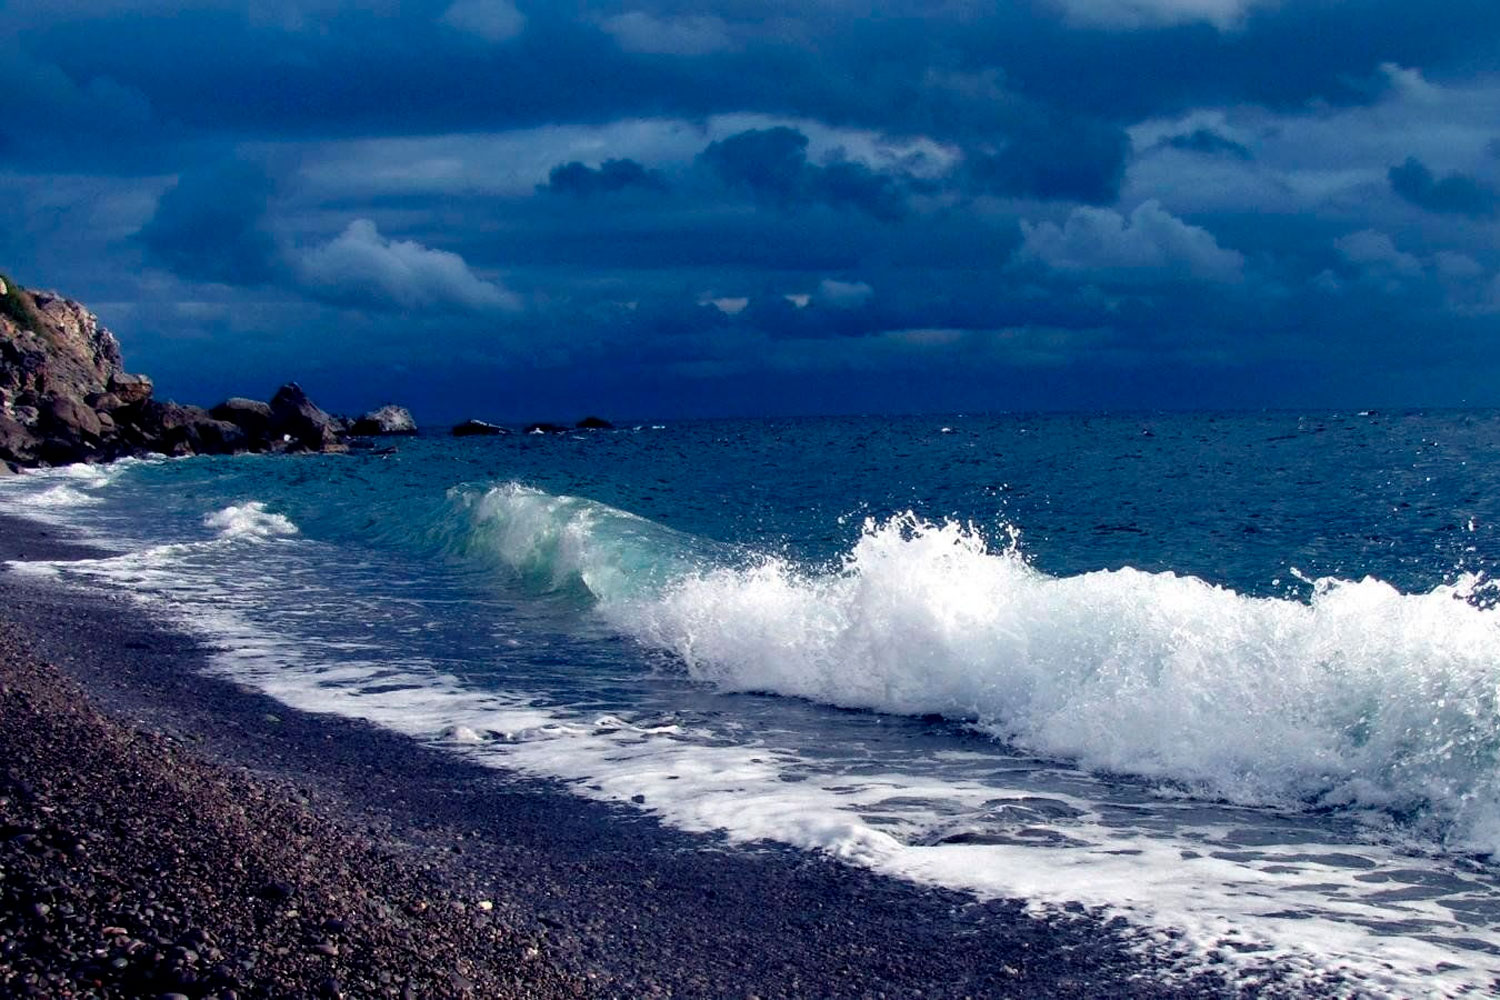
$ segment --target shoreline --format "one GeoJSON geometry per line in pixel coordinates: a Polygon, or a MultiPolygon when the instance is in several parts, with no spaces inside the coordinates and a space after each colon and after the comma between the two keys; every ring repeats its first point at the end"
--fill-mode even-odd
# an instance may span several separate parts
{"type": "MultiPolygon", "coordinates": [[[[267,814],[269,840],[304,825],[327,858],[351,848],[375,853],[372,895],[420,892],[439,900],[451,926],[435,940],[464,943],[445,960],[470,970],[437,995],[460,995],[487,973],[511,991],[475,995],[642,997],[1224,997],[1242,992],[1212,970],[1175,978],[1165,964],[1130,948],[1125,926],[1082,911],[1038,919],[1015,900],[979,901],[963,893],[909,883],[775,844],[728,849],[719,838],[673,830],[644,813],[571,795],[563,785],[484,767],[355,720],[298,712],[262,695],[200,672],[209,654],[201,642],[153,621],[124,598],[0,572],[0,618],[10,639],[0,651],[0,680],[10,691],[29,676],[47,694],[76,681],[103,716],[95,725],[43,712],[43,723],[102,728],[153,749],[134,764],[151,771],[151,757],[193,790],[238,781],[286,807],[267,814]],[[511,950],[499,953],[468,933],[477,919],[511,950]],[[27,658],[55,663],[64,680],[40,676],[27,658]]],[[[0,560],[84,558],[96,553],[48,525],[0,515],[0,560]]],[[[170,819],[189,838],[212,842],[216,815],[170,819]]],[[[410,954],[365,948],[370,969],[400,970],[410,954]]],[[[78,763],[69,757],[23,782],[65,782],[78,763]]],[[[401,995],[387,984],[355,988],[344,995],[401,995]]],[[[323,981],[298,972],[297,986],[314,996],[323,981]]],[[[0,952],[0,984],[15,971],[15,960],[0,952]]],[[[104,834],[111,837],[120,817],[100,817],[104,834]]],[[[0,824],[12,823],[10,800],[0,806],[0,824]]],[[[233,852],[233,839],[205,849],[233,852]]],[[[115,804],[128,812],[135,806],[127,795],[115,804]]],[[[66,705],[60,694],[36,704],[66,705]]]]}

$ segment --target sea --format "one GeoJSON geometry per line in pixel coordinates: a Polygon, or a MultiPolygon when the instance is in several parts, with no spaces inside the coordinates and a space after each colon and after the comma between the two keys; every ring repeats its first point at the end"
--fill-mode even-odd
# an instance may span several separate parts
{"type": "Polygon", "coordinates": [[[772,841],[919,883],[1026,901],[1038,916],[1081,905],[1128,922],[1132,944],[1183,975],[1214,967],[1250,994],[1270,979],[1364,996],[1495,996],[1500,949],[1500,412],[957,415],[651,423],[560,434],[386,439],[346,455],[199,457],[71,466],[0,480],[0,511],[65,527],[111,555],[75,562],[11,564],[14,570],[126,595],[150,613],[203,637],[215,672],[303,710],[357,717],[474,761],[552,781],[743,850],[772,841]]]}

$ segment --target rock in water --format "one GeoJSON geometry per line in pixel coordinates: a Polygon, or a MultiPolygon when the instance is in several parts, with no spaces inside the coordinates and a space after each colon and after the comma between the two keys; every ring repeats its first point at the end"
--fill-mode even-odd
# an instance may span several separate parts
{"type": "Polygon", "coordinates": [[[476,419],[470,419],[452,428],[451,432],[452,436],[461,436],[500,435],[508,433],[506,429],[497,425],[476,419]]]}
{"type": "Polygon", "coordinates": [[[272,434],[290,436],[289,443],[311,451],[332,450],[339,445],[340,427],[333,417],[314,404],[298,384],[293,381],[282,386],[271,400],[272,434]]]}
{"type": "Polygon", "coordinates": [[[392,404],[388,404],[365,414],[355,421],[351,429],[352,433],[362,435],[401,435],[416,434],[418,429],[410,412],[403,407],[392,404]]]}
{"type": "Polygon", "coordinates": [[[610,422],[602,418],[590,415],[584,418],[577,423],[576,427],[579,429],[614,429],[614,425],[610,422]]]}

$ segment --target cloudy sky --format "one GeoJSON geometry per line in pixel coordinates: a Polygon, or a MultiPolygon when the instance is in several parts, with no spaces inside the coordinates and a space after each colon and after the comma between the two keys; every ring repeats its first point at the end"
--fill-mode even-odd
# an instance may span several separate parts
{"type": "Polygon", "coordinates": [[[0,0],[0,266],[22,282],[84,299],[121,338],[129,366],[154,375],[163,394],[206,404],[230,393],[263,396],[293,376],[329,407],[352,410],[395,398],[428,420],[553,418],[1040,409],[1500,405],[1500,3],[1478,0],[1118,0],[705,2],[217,0],[0,0]]]}

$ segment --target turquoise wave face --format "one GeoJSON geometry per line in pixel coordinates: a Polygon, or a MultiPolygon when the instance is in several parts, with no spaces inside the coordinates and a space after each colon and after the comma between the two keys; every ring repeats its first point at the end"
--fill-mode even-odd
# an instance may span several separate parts
{"type": "Polygon", "coordinates": [[[449,548],[457,548],[472,558],[492,561],[515,572],[530,586],[552,590],[579,588],[596,599],[613,603],[648,597],[696,569],[729,556],[727,549],[587,498],[555,495],[517,482],[486,488],[459,487],[449,492],[456,510],[467,517],[449,548]]]}

